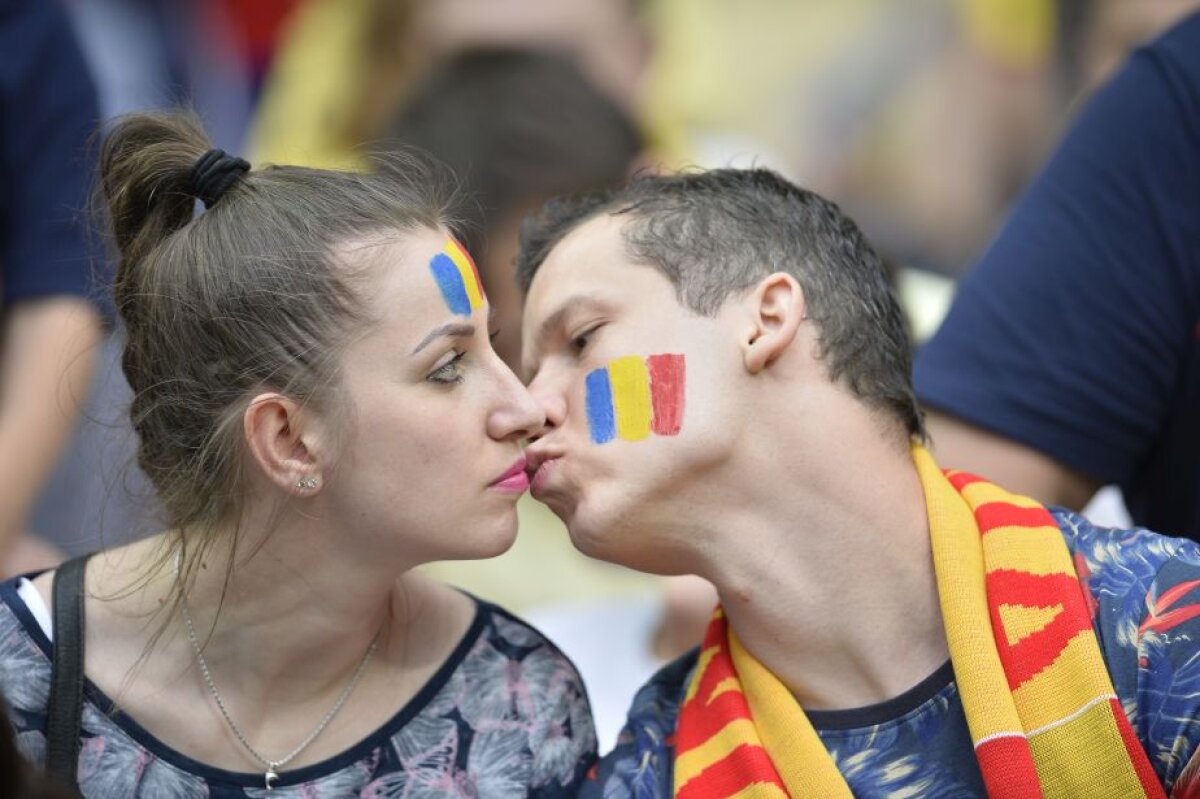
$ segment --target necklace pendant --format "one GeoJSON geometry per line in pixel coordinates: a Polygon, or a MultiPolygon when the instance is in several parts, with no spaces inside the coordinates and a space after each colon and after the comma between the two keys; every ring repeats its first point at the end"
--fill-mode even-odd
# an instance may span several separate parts
{"type": "Polygon", "coordinates": [[[278,781],[279,777],[278,773],[276,772],[273,763],[268,768],[264,775],[265,788],[268,790],[273,790],[274,784],[278,781]]]}

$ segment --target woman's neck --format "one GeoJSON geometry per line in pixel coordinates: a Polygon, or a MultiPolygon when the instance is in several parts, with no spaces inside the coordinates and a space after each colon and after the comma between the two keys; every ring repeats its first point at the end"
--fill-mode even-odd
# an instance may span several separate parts
{"type": "MultiPolygon", "coordinates": [[[[238,681],[260,696],[322,693],[323,689],[339,687],[377,637],[385,644],[401,634],[413,612],[403,578],[404,564],[365,563],[346,547],[329,546],[340,536],[297,514],[274,525],[243,523],[240,541],[227,531],[218,532],[207,549],[191,541],[187,558],[161,557],[177,533],[168,533],[98,557],[90,569],[96,597],[111,598],[106,611],[139,623],[130,626],[150,635],[162,617],[153,611],[172,608],[175,587],[183,588],[183,600],[207,660],[220,670],[236,672],[238,681]],[[247,531],[270,530],[257,537],[247,531]],[[130,586],[144,585],[144,589],[130,592],[130,586]]],[[[185,639],[181,616],[165,621],[163,641],[185,639]]]]}
{"type": "MultiPolygon", "coordinates": [[[[224,589],[226,556],[214,549],[187,582],[186,602],[215,687],[244,735],[261,752],[277,755],[288,751],[328,713],[349,684],[377,634],[378,647],[339,714],[290,767],[298,767],[337,754],[387,722],[432,678],[469,628],[476,608],[468,598],[413,573],[357,575],[332,559],[305,562],[306,552],[295,530],[280,528],[275,535],[292,546],[266,544],[235,566],[224,589]]],[[[161,741],[205,763],[248,772],[256,769],[220,714],[179,614],[168,615],[175,578],[172,559],[150,573],[165,539],[161,536],[96,556],[88,568],[86,674],[122,708],[161,741]]]]}

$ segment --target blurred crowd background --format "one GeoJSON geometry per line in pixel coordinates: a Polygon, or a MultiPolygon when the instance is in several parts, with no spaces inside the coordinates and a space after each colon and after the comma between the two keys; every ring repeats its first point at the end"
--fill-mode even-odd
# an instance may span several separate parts
{"type": "MultiPolygon", "coordinates": [[[[1198,0],[653,0],[25,0],[61,3],[97,92],[100,123],[124,112],[186,104],[200,112],[218,146],[260,165],[275,162],[369,170],[380,156],[409,145],[429,150],[453,169],[462,185],[461,234],[477,260],[500,321],[499,353],[517,366],[520,299],[510,272],[521,218],[554,195],[617,184],[638,169],[763,165],[836,201],[856,219],[893,267],[917,343],[934,331],[952,295],[955,278],[969,268],[1083,99],[1137,45],[1200,5],[1198,0]]],[[[430,570],[530,617],[579,659],[622,664],[629,676],[584,671],[605,737],[646,670],[676,647],[660,624],[663,595],[654,579],[578,557],[555,517],[526,497],[518,543],[509,555],[482,564],[435,564],[430,570]],[[623,636],[594,634],[605,624],[623,630],[623,636]],[[626,652],[612,651],[617,639],[630,642],[626,652]]],[[[103,329],[91,385],[71,443],[30,500],[31,511],[18,524],[67,554],[118,544],[157,527],[153,496],[137,470],[127,419],[128,393],[119,369],[120,330],[103,329]]],[[[694,586],[680,585],[664,595],[688,608],[694,586]]],[[[96,247],[97,273],[103,286],[104,258],[96,247]]]]}

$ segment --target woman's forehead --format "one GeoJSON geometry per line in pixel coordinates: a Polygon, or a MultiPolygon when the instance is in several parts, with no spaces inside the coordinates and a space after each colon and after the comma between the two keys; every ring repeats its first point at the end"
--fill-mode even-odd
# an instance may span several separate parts
{"type": "Polygon", "coordinates": [[[395,333],[419,336],[432,324],[457,319],[465,321],[489,310],[475,265],[466,250],[445,230],[422,228],[417,230],[387,232],[345,244],[339,249],[351,268],[362,269],[364,295],[375,316],[385,321],[395,333]]]}

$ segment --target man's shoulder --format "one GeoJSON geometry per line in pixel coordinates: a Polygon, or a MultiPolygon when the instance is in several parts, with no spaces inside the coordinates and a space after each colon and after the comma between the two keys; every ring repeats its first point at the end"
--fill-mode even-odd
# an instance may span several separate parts
{"type": "Polygon", "coordinates": [[[1180,646],[1190,646],[1191,627],[1195,627],[1196,641],[1200,646],[1200,546],[1195,541],[1162,535],[1144,528],[1109,528],[1095,525],[1080,514],[1052,507],[1051,513],[1058,524],[1071,555],[1097,635],[1119,693],[1127,671],[1136,668],[1146,633],[1188,623],[1188,636],[1169,638],[1180,646]],[[1195,605],[1197,612],[1176,612],[1195,605]]]}
{"type": "Polygon", "coordinates": [[[675,730],[680,708],[699,655],[699,649],[693,649],[660,669],[637,692],[632,702],[625,725],[613,750],[603,757],[590,774],[580,794],[581,799],[597,799],[610,796],[626,796],[636,799],[671,796],[672,790],[675,730]]]}
{"type": "Polygon", "coordinates": [[[1080,514],[1053,506],[1049,511],[1061,530],[1080,577],[1091,588],[1108,596],[1135,592],[1141,587],[1147,588],[1158,577],[1200,568],[1200,545],[1191,540],[1163,535],[1142,527],[1112,528],[1096,525],[1080,514]],[[1167,575],[1159,574],[1168,568],[1167,575]]]}
{"type": "Polygon", "coordinates": [[[1175,791],[1196,779],[1196,766],[1186,768],[1200,747],[1200,546],[1195,541],[1164,536],[1142,528],[1112,529],[1094,525],[1078,514],[1052,508],[1073,558],[1112,683],[1123,708],[1162,783],[1175,791]]]}

